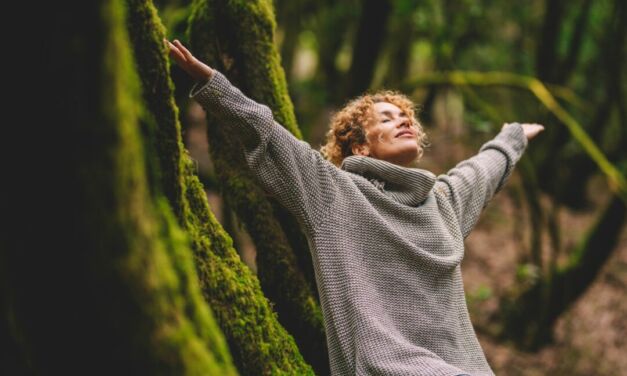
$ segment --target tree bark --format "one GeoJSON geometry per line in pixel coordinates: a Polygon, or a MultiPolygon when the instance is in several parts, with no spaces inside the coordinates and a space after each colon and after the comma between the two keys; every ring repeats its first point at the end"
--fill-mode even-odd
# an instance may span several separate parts
{"type": "MultiPolygon", "coordinates": [[[[282,228],[292,228],[300,233],[297,221],[291,216],[277,220],[274,200],[269,199],[254,177],[245,162],[240,140],[229,131],[228,124],[216,124],[215,120],[209,119],[208,134],[211,155],[222,185],[222,192],[233,205],[238,217],[242,220],[256,245],[258,274],[264,294],[274,303],[280,322],[294,337],[304,357],[319,374],[327,374],[329,365],[321,310],[312,291],[315,281],[307,281],[298,266],[297,256],[301,262],[311,263],[311,256],[306,243],[292,248],[282,228]]],[[[273,38],[275,23],[271,4],[268,0],[248,1],[236,1],[218,6],[212,1],[201,0],[194,3],[195,9],[190,25],[191,45],[200,58],[227,75],[232,82],[251,98],[270,107],[276,121],[292,132],[296,137],[301,138],[287,89],[284,73],[279,63],[279,57],[273,38]]]]}
{"type": "MultiPolygon", "coordinates": [[[[44,21],[31,24],[33,35],[54,40],[41,51],[48,59],[38,79],[39,89],[46,94],[37,111],[32,111],[29,119],[40,132],[31,145],[38,156],[45,155],[47,168],[38,175],[27,169],[7,167],[6,171],[19,182],[2,195],[2,214],[8,224],[0,238],[0,247],[3,293],[3,319],[8,319],[11,334],[34,374],[223,374],[235,375],[225,341],[199,290],[187,239],[179,228],[161,193],[148,189],[152,166],[144,156],[151,152],[142,145],[139,123],[139,88],[125,29],[124,8],[121,1],[91,1],[63,5],[55,3],[44,21]]],[[[37,44],[27,37],[21,42],[37,44]]]]}
{"type": "Polygon", "coordinates": [[[258,280],[241,260],[232,245],[232,240],[216,220],[209,208],[203,187],[194,173],[194,165],[182,146],[178,116],[178,110],[173,100],[172,84],[169,78],[163,27],[150,0],[128,0],[131,16],[128,23],[138,57],[138,67],[141,73],[145,101],[149,111],[157,122],[157,136],[154,143],[160,158],[162,184],[166,187],[165,191],[173,193],[169,198],[170,205],[178,210],[180,222],[191,238],[202,289],[205,297],[210,304],[227,339],[236,364],[241,373],[254,375],[282,373],[310,374],[312,370],[303,360],[293,339],[280,324],[260,288],[258,280]]]}
{"type": "Polygon", "coordinates": [[[360,19],[351,60],[351,66],[349,72],[346,77],[345,88],[345,98],[351,98],[355,96],[360,95],[369,87],[374,75],[375,65],[382,49],[382,45],[386,35],[388,20],[392,7],[389,0],[363,0],[360,19]]]}

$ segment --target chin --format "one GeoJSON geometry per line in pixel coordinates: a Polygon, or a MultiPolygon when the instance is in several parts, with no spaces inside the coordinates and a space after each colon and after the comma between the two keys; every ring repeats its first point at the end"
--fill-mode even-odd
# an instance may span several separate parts
{"type": "Polygon", "coordinates": [[[391,159],[394,163],[399,165],[406,166],[413,164],[417,160],[418,156],[419,153],[417,148],[413,149],[407,150],[399,153],[392,158],[391,159]]]}

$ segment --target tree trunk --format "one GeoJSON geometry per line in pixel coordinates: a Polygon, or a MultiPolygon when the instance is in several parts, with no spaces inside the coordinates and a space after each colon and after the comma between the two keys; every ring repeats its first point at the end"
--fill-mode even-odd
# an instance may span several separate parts
{"type": "Polygon", "coordinates": [[[157,136],[154,142],[160,158],[162,184],[166,187],[165,191],[175,193],[169,197],[170,204],[179,212],[179,220],[191,238],[202,289],[205,297],[210,303],[226,336],[236,364],[242,374],[273,374],[278,372],[304,374],[311,373],[311,369],[303,360],[292,338],[278,322],[268,302],[261,291],[258,280],[241,260],[232,246],[232,241],[210,211],[204,190],[194,173],[193,163],[184,150],[181,142],[178,112],[173,100],[172,85],[168,75],[168,62],[163,40],[164,36],[163,27],[150,0],[127,0],[131,17],[128,22],[137,55],[138,67],[141,73],[145,101],[151,114],[157,121],[157,136]]]}
{"type": "MultiPolygon", "coordinates": [[[[617,1],[614,5],[611,19],[607,27],[607,31],[602,44],[600,62],[605,68],[601,74],[602,81],[596,84],[605,84],[600,103],[596,105],[596,110],[590,121],[589,133],[594,141],[601,145],[603,144],[603,138],[607,139],[607,131],[611,129],[613,111],[624,111],[625,105],[622,99],[624,95],[624,86],[623,78],[624,74],[625,42],[627,38],[627,26],[624,20],[627,15],[627,7],[623,1],[617,1]]],[[[597,166],[582,152],[580,151],[566,161],[577,168],[568,170],[563,176],[561,187],[568,188],[559,190],[558,196],[561,201],[570,207],[580,209],[585,207],[588,202],[584,200],[586,192],[586,184],[580,183],[588,180],[597,170],[597,166]]],[[[610,138],[615,141],[612,150],[608,150],[608,156],[615,160],[620,160],[625,148],[626,137],[618,132],[610,138]]],[[[618,116],[614,121],[622,125],[617,129],[626,129],[618,116]]],[[[555,162],[559,165],[564,163],[564,157],[555,162]]]]}
{"type": "Polygon", "coordinates": [[[388,20],[392,7],[389,0],[364,0],[362,3],[362,10],[351,60],[351,66],[345,82],[345,99],[360,95],[369,87],[374,75],[375,65],[382,49],[382,45],[385,38],[388,20]]]}
{"type": "MultiPolygon", "coordinates": [[[[151,164],[144,157],[151,152],[143,147],[140,134],[138,105],[141,101],[124,23],[124,8],[121,1],[89,1],[63,5],[55,3],[53,9],[45,13],[46,20],[32,23],[31,36],[53,40],[40,52],[49,59],[38,78],[39,88],[33,89],[48,94],[29,115],[39,133],[31,145],[38,156],[44,155],[46,166],[38,175],[11,162],[5,170],[18,182],[2,195],[2,213],[8,226],[0,239],[3,297],[3,320],[9,318],[8,328],[34,374],[226,374],[235,374],[225,341],[199,290],[187,239],[177,225],[162,195],[148,188],[151,164]]],[[[35,46],[39,43],[26,37],[22,42],[35,46]]]]}
{"type": "MultiPolygon", "coordinates": [[[[306,243],[292,249],[282,228],[292,228],[300,232],[297,221],[291,216],[282,222],[277,219],[273,206],[278,204],[269,199],[252,174],[245,162],[240,140],[229,131],[228,124],[216,124],[215,120],[209,119],[208,131],[211,155],[222,184],[222,192],[232,204],[238,216],[246,226],[257,248],[258,275],[265,295],[274,303],[281,323],[294,337],[305,359],[321,374],[328,374],[328,356],[321,312],[315,297],[311,291],[316,281],[306,281],[303,274],[299,269],[295,254],[304,262],[311,264],[311,257],[306,243]]],[[[284,126],[299,138],[301,137],[295,118],[273,37],[275,25],[271,2],[266,0],[252,1],[236,1],[218,6],[212,1],[196,1],[190,27],[191,45],[200,58],[227,75],[232,82],[251,98],[270,107],[277,122],[284,126]]]]}
{"type": "Polygon", "coordinates": [[[358,7],[359,0],[342,0],[338,1],[326,1],[324,5],[316,15],[314,29],[317,38],[319,63],[314,82],[320,82],[321,87],[325,88],[325,94],[328,103],[343,104],[346,100],[341,90],[341,83],[346,74],[339,71],[336,65],[336,60],[347,38],[348,31],[357,23],[357,16],[355,11],[358,7]]]}
{"type": "Polygon", "coordinates": [[[506,298],[501,304],[504,315],[504,325],[503,334],[512,339],[520,346],[526,349],[535,350],[550,342],[552,335],[552,327],[561,314],[575,302],[586,290],[592,283],[602,267],[611,255],[616,246],[625,223],[627,207],[618,195],[614,195],[589,232],[572,251],[570,259],[567,265],[549,276],[541,279],[534,285],[518,294],[506,298]]]}
{"type": "Polygon", "coordinates": [[[410,2],[406,3],[397,2],[395,6],[392,19],[390,21],[390,32],[387,39],[387,44],[389,44],[389,58],[386,73],[385,85],[392,88],[397,87],[408,78],[412,46],[416,35],[413,16],[415,15],[415,9],[419,3],[410,2]]]}

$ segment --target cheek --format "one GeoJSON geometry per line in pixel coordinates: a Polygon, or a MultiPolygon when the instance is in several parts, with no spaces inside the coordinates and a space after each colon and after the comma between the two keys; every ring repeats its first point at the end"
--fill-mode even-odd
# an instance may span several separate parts
{"type": "Polygon", "coordinates": [[[380,129],[376,128],[371,128],[366,134],[366,139],[371,145],[383,142],[383,134],[380,129]]]}

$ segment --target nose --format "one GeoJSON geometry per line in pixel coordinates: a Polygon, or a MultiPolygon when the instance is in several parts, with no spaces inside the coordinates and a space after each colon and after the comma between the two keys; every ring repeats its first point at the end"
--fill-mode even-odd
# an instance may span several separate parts
{"type": "Polygon", "coordinates": [[[408,128],[411,127],[411,123],[409,119],[405,118],[404,118],[399,121],[397,126],[400,128],[400,127],[404,127],[408,128]]]}

